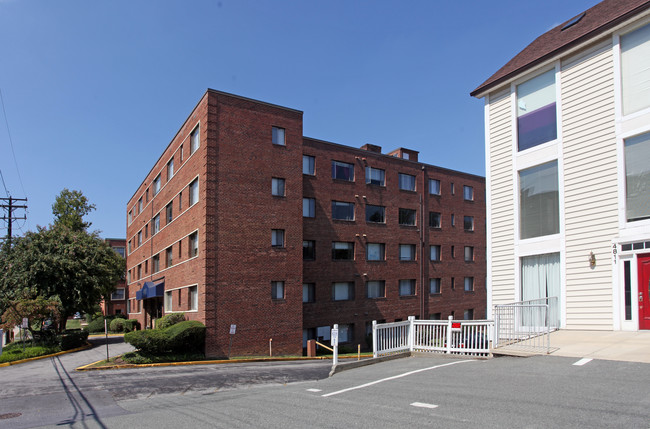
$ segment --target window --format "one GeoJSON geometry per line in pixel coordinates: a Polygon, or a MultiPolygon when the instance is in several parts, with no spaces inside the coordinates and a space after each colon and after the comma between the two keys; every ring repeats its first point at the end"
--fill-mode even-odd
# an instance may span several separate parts
{"type": "Polygon", "coordinates": [[[367,246],[366,251],[367,261],[381,261],[385,260],[385,243],[368,243],[367,246]]]}
{"type": "Polygon", "coordinates": [[[399,173],[399,189],[402,190],[415,191],[415,176],[399,173]]]}
{"type": "Polygon", "coordinates": [[[379,281],[368,281],[366,284],[367,294],[367,298],[385,298],[385,281],[381,280],[379,281]]]}
{"type": "Polygon", "coordinates": [[[429,280],[430,286],[430,294],[440,294],[441,292],[441,279],[439,278],[432,278],[429,280]]]}
{"type": "Polygon", "coordinates": [[[650,107],[650,23],[642,27],[621,36],[620,40],[621,48],[621,63],[623,114],[626,115],[650,107]]]}
{"type": "Polygon", "coordinates": [[[138,247],[141,246],[142,242],[142,231],[139,231],[137,234],[137,243],[138,247]]]}
{"type": "Polygon", "coordinates": [[[310,175],[315,175],[315,157],[307,155],[303,155],[303,174],[310,175]]]}
{"type": "Polygon", "coordinates": [[[407,244],[400,244],[399,249],[399,253],[400,261],[414,261],[415,259],[415,245],[407,244]]]}
{"type": "Polygon", "coordinates": [[[111,300],[113,301],[124,300],[125,298],[125,289],[123,288],[117,288],[111,295],[111,300]]]}
{"type": "Polygon", "coordinates": [[[183,148],[183,144],[181,144],[179,148],[179,150],[180,162],[182,163],[184,159],[183,148]]]}
{"type": "Polygon", "coordinates": [[[313,283],[304,283],[303,286],[303,303],[310,303],[315,302],[315,284],[313,283]]]}
{"type": "Polygon", "coordinates": [[[137,278],[139,281],[142,277],[142,266],[140,263],[137,267],[137,278]]]}
{"type": "Polygon", "coordinates": [[[147,188],[145,192],[145,201],[148,202],[149,200],[149,188],[147,188]]]}
{"type": "Polygon", "coordinates": [[[402,296],[412,296],[416,294],[416,286],[415,288],[416,283],[415,279],[409,279],[405,280],[399,280],[399,295],[402,296]]]}
{"type": "Polygon", "coordinates": [[[450,186],[451,195],[455,195],[455,186],[453,182],[452,183],[451,181],[450,186]]]}
{"type": "Polygon", "coordinates": [[[149,231],[149,224],[146,224],[145,227],[145,239],[148,238],[149,233],[148,229],[149,231]]]}
{"type": "Polygon", "coordinates": [[[160,216],[158,213],[154,218],[153,228],[152,233],[152,235],[154,235],[159,232],[160,228],[160,216]]]}
{"type": "Polygon", "coordinates": [[[128,252],[130,254],[132,250],[132,243],[131,245],[132,241],[130,239],[127,244],[128,252]]]}
{"type": "Polygon", "coordinates": [[[474,217],[472,216],[464,216],[464,230],[467,231],[473,231],[474,229],[474,217]]]}
{"type": "Polygon", "coordinates": [[[172,211],[173,203],[169,203],[166,207],[166,224],[172,223],[171,222],[173,218],[173,214],[172,211]]]}
{"type": "Polygon", "coordinates": [[[189,205],[191,206],[198,202],[199,198],[199,192],[198,179],[195,179],[195,180],[191,182],[189,186],[190,196],[190,203],[189,205]]]}
{"type": "Polygon", "coordinates": [[[332,260],[354,260],[354,242],[332,242],[332,260]]]}
{"type": "Polygon", "coordinates": [[[312,218],[315,217],[315,199],[313,198],[303,198],[303,217],[308,217],[312,218]]]}
{"type": "Polygon", "coordinates": [[[517,116],[518,150],[522,151],[556,139],[557,135],[555,80],[555,70],[550,70],[517,86],[517,116]]]}
{"type": "Polygon", "coordinates": [[[455,247],[453,244],[451,247],[451,257],[454,258],[455,258],[455,247]]]}
{"type": "Polygon", "coordinates": [[[524,170],[519,172],[520,188],[520,238],[523,239],[559,233],[559,205],[558,182],[558,171],[557,160],[524,170]]]}
{"type": "Polygon", "coordinates": [[[167,181],[168,181],[173,177],[174,173],[174,162],[173,158],[168,162],[167,167],[167,181]]]}
{"type": "Polygon", "coordinates": [[[199,233],[195,232],[189,235],[189,256],[190,258],[194,257],[198,255],[198,234],[199,233]]]}
{"type": "MultiPolygon", "coordinates": [[[[561,291],[560,260],[560,253],[553,253],[524,257],[521,258],[521,296],[523,301],[552,297],[558,297],[558,301],[549,301],[548,318],[551,327],[559,327],[560,317],[560,304],[559,300],[561,291]]],[[[528,322],[524,319],[524,323],[528,322]]]]}
{"type": "Polygon", "coordinates": [[[351,324],[346,324],[344,325],[339,325],[339,341],[340,343],[344,343],[351,342],[353,339],[353,325],[351,324]]]}
{"type": "Polygon", "coordinates": [[[430,260],[433,261],[440,261],[441,259],[441,246],[439,245],[431,245],[430,248],[430,260]]]}
{"type": "Polygon", "coordinates": [[[154,179],[153,186],[153,195],[155,196],[160,191],[161,183],[160,175],[159,175],[154,179]]]}
{"type": "Polygon", "coordinates": [[[272,281],[271,284],[271,298],[275,300],[283,300],[285,297],[285,286],[284,281],[272,281]]]}
{"type": "Polygon", "coordinates": [[[133,217],[133,211],[131,210],[129,210],[128,215],[128,224],[130,225],[132,223],[133,217]]]}
{"type": "Polygon", "coordinates": [[[463,186],[463,194],[464,200],[468,201],[472,201],[474,200],[474,196],[473,187],[469,186],[463,186]]]}
{"type": "Polygon", "coordinates": [[[304,240],[303,243],[303,260],[314,260],[315,258],[315,241],[311,240],[304,240]]]}
{"type": "Polygon", "coordinates": [[[138,201],[138,213],[141,213],[143,208],[143,204],[142,197],[140,197],[138,201]]]}
{"type": "Polygon", "coordinates": [[[641,220],[650,218],[650,188],[650,162],[650,132],[642,135],[625,139],[624,144],[625,167],[626,181],[626,218],[628,222],[641,220]]]}
{"type": "Polygon", "coordinates": [[[145,276],[148,272],[148,260],[145,260],[144,263],[144,270],[145,276]]]}
{"type": "Polygon", "coordinates": [[[332,178],[335,179],[350,181],[354,181],[354,168],[353,164],[350,164],[337,161],[332,161],[332,178]]]}
{"type": "Polygon", "coordinates": [[[183,195],[182,191],[179,192],[178,201],[178,206],[179,214],[182,209],[183,195]]]}
{"type": "Polygon", "coordinates": [[[121,246],[117,246],[119,247],[113,247],[113,250],[119,255],[124,258],[126,256],[125,253],[125,248],[121,246]]]}
{"type": "Polygon", "coordinates": [[[451,289],[454,290],[455,288],[455,279],[453,276],[451,279],[451,289]]]}
{"type": "Polygon", "coordinates": [[[385,171],[381,169],[378,169],[370,167],[366,167],[366,184],[369,184],[381,186],[385,186],[385,171]]]}
{"type": "Polygon", "coordinates": [[[198,286],[194,286],[189,288],[189,292],[190,308],[191,311],[197,311],[198,309],[198,286]]]}
{"type": "Polygon", "coordinates": [[[354,282],[335,282],[332,286],[332,299],[335,301],[350,300],[354,299],[354,282]]]}
{"type": "Polygon", "coordinates": [[[381,223],[385,223],[385,206],[366,205],[366,221],[368,222],[381,223]]]}
{"type": "Polygon", "coordinates": [[[464,280],[464,289],[466,292],[473,291],[474,289],[474,278],[472,277],[465,277],[464,280]]]}
{"type": "Polygon", "coordinates": [[[164,309],[165,313],[172,312],[172,292],[170,291],[165,291],[164,294],[164,309]]]}
{"type": "Polygon", "coordinates": [[[468,262],[474,261],[474,248],[471,246],[465,246],[464,249],[464,259],[467,263],[468,262]]]}
{"type": "Polygon", "coordinates": [[[456,226],[455,225],[455,215],[453,214],[451,214],[451,217],[450,222],[452,227],[456,226]]]}
{"type": "Polygon", "coordinates": [[[432,320],[441,320],[441,313],[431,313],[429,319],[432,320]]]}
{"type": "Polygon", "coordinates": [[[174,248],[170,247],[166,249],[166,266],[167,268],[172,267],[173,263],[173,249],[174,248]]]}
{"type": "Polygon", "coordinates": [[[441,192],[440,181],[436,179],[429,179],[429,193],[432,195],[440,195],[441,192]]]}
{"type": "Polygon", "coordinates": [[[342,202],[336,201],[332,201],[332,218],[338,220],[354,221],[354,203],[342,202]]]}
{"type": "Polygon", "coordinates": [[[198,125],[192,132],[190,135],[190,155],[192,154],[199,148],[200,144],[200,128],[198,125]]]}
{"type": "Polygon", "coordinates": [[[272,246],[275,247],[284,247],[284,235],[285,231],[281,229],[273,229],[272,232],[272,246]]]}
{"type": "Polygon", "coordinates": [[[416,222],[416,210],[406,209],[400,208],[399,211],[399,224],[405,226],[415,226],[416,222]]]}
{"type": "Polygon", "coordinates": [[[275,196],[285,196],[285,179],[281,178],[272,178],[272,195],[275,196]]]}
{"type": "Polygon", "coordinates": [[[280,145],[284,146],[285,144],[285,129],[277,127],[272,127],[272,143],[276,145],[280,145]]]}
{"type": "Polygon", "coordinates": [[[159,254],[157,254],[152,257],[152,272],[154,273],[158,273],[156,272],[160,271],[159,254]]]}
{"type": "Polygon", "coordinates": [[[472,309],[468,309],[464,311],[464,320],[473,320],[474,318],[474,310],[472,309]]]}
{"type": "Polygon", "coordinates": [[[441,213],[435,212],[429,212],[429,226],[435,228],[441,228],[441,213]]]}

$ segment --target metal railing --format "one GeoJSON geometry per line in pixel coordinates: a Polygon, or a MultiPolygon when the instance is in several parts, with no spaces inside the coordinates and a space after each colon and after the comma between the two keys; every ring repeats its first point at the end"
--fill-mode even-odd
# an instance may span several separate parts
{"type": "Polygon", "coordinates": [[[559,329],[559,310],[557,296],[494,306],[494,348],[505,348],[533,353],[550,353],[550,332],[559,329]]]}
{"type": "Polygon", "coordinates": [[[414,316],[410,316],[407,321],[379,324],[373,321],[373,358],[408,351],[439,353],[449,353],[480,356],[488,356],[490,352],[490,338],[493,322],[489,320],[453,320],[450,315],[449,320],[415,320],[414,316]]]}

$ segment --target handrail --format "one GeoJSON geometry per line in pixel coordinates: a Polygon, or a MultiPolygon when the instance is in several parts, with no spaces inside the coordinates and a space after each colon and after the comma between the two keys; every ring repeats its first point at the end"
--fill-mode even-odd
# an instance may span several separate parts
{"type": "Polygon", "coordinates": [[[331,348],[323,344],[318,342],[319,341],[315,341],[316,344],[324,348],[333,352],[334,352],[333,348],[331,348]]]}

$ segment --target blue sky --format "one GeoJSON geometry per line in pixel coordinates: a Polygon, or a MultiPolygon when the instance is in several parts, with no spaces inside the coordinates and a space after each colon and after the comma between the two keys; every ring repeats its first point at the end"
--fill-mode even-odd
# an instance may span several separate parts
{"type": "MultiPolygon", "coordinates": [[[[81,190],[98,209],[87,218],[103,237],[125,237],[126,203],[207,88],[212,88],[304,111],[304,135],[355,147],[370,143],[382,146],[385,153],[400,146],[418,150],[422,162],[484,176],[483,102],[468,94],[536,37],[594,5],[596,0],[505,0],[452,2],[430,1],[357,1],[141,0],[90,1],[84,0],[0,0],[0,83],[8,126],[0,111],[0,167],[7,189],[14,198],[28,197],[28,221],[15,224],[15,234],[52,223],[51,205],[62,188],[81,190]],[[16,159],[11,150],[9,131],[16,159]]],[[[0,235],[6,235],[6,224],[0,224],[0,235]]],[[[7,196],[0,182],[0,197],[7,196]]]]}

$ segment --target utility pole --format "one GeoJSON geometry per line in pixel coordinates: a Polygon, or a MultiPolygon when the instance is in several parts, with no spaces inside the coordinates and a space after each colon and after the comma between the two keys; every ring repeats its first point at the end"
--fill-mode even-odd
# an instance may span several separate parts
{"type": "Polygon", "coordinates": [[[8,244],[11,245],[12,233],[12,225],[13,221],[26,219],[26,215],[21,216],[23,217],[14,216],[13,212],[18,209],[27,209],[27,205],[16,205],[15,202],[27,202],[27,198],[14,198],[10,196],[9,198],[0,198],[0,202],[4,202],[0,206],[0,207],[7,210],[7,216],[3,216],[1,219],[7,221],[8,229],[7,236],[8,244]]]}

